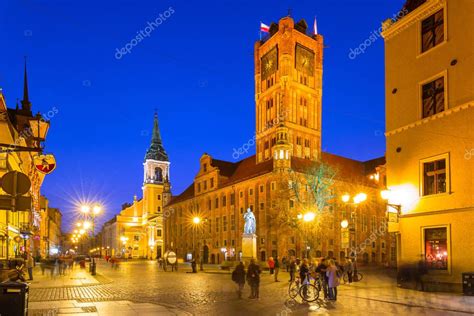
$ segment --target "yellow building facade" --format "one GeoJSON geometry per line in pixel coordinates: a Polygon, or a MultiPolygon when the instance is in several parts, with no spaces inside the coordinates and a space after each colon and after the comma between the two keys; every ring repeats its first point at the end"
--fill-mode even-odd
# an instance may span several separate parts
{"type": "Polygon", "coordinates": [[[403,17],[396,21],[390,20],[384,22],[386,81],[386,106],[387,184],[391,192],[391,202],[402,206],[399,220],[390,224],[390,231],[397,233],[398,245],[398,266],[423,262],[429,270],[425,277],[427,290],[460,290],[462,272],[473,271],[474,261],[471,253],[474,246],[474,77],[473,13],[474,2],[467,0],[438,0],[410,1],[405,4],[403,17]]]}
{"type": "MultiPolygon", "coordinates": [[[[256,154],[241,160],[237,160],[241,153],[236,149],[233,154],[234,162],[217,159],[207,154],[201,155],[199,171],[187,189],[179,195],[173,197],[165,209],[165,249],[175,251],[181,260],[196,259],[205,263],[221,263],[226,260],[240,260],[242,255],[243,214],[250,208],[256,216],[257,259],[264,261],[271,256],[290,257],[316,257],[327,256],[339,259],[351,254],[353,249],[358,249],[357,259],[362,263],[389,264],[396,259],[390,235],[385,232],[385,203],[379,198],[384,176],[383,168],[384,158],[363,162],[353,160],[321,151],[321,113],[323,46],[323,37],[318,34],[309,34],[306,22],[302,20],[296,23],[291,17],[284,17],[277,23],[272,23],[267,37],[255,43],[255,134],[256,154]],[[299,213],[315,211],[304,207],[304,203],[288,190],[291,178],[304,179],[308,171],[322,164],[337,170],[333,191],[333,197],[324,211],[325,216],[305,225],[308,230],[320,225],[309,241],[308,234],[289,225],[280,225],[281,214],[291,214],[289,221],[296,220],[299,213]],[[369,196],[367,203],[359,205],[344,204],[340,198],[347,193],[352,195],[363,191],[369,196]],[[342,245],[341,223],[344,219],[349,221],[349,247],[342,245]]],[[[300,195],[305,194],[304,185],[300,195]]]]}
{"type": "Polygon", "coordinates": [[[135,196],[132,204],[125,204],[119,214],[111,220],[104,224],[101,233],[101,253],[110,256],[120,256],[128,258],[142,258],[155,259],[163,256],[164,252],[164,243],[163,222],[164,206],[169,202],[171,194],[171,189],[169,179],[169,168],[170,164],[168,156],[162,144],[161,136],[159,131],[157,114],[155,114],[153,131],[151,145],[146,154],[143,165],[144,169],[144,177],[142,189],[143,196],[140,200],[135,196]]]}
{"type": "MultiPolygon", "coordinates": [[[[37,170],[34,163],[34,159],[39,153],[28,149],[38,149],[46,136],[49,126],[49,122],[42,114],[32,115],[32,105],[29,99],[26,67],[25,65],[24,82],[24,91],[23,100],[13,108],[8,108],[4,97],[0,88],[0,141],[1,145],[0,160],[0,177],[11,171],[17,171],[27,175],[31,183],[31,188],[25,196],[31,197],[31,205],[22,208],[15,212],[0,209],[0,259],[10,258],[22,255],[26,250],[36,256],[44,257],[49,255],[46,245],[43,241],[46,236],[44,232],[44,220],[47,216],[47,209],[41,206],[41,200],[40,189],[46,175],[37,170]],[[40,132],[44,137],[38,138],[40,132]]],[[[0,188],[0,195],[7,194],[0,188]]],[[[58,113],[55,108],[54,113],[58,113]]]]}

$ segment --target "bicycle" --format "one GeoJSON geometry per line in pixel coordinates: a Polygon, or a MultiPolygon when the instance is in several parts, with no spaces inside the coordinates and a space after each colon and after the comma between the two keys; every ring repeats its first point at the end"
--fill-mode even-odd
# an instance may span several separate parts
{"type": "Polygon", "coordinates": [[[306,281],[302,283],[300,277],[296,276],[294,281],[292,281],[289,285],[288,293],[291,299],[295,299],[299,295],[304,301],[308,302],[312,302],[316,301],[319,297],[319,293],[322,287],[322,284],[320,278],[316,278],[312,276],[309,272],[306,277],[306,281]],[[310,283],[314,280],[314,284],[310,283]]]}
{"type": "MultiPolygon", "coordinates": [[[[363,274],[359,272],[356,273],[358,274],[353,274],[352,278],[352,282],[362,281],[361,280],[363,279],[363,274]]],[[[348,273],[346,272],[344,272],[342,279],[344,281],[343,285],[344,284],[348,283],[348,273]]]]}
{"type": "Polygon", "coordinates": [[[295,279],[289,283],[288,294],[290,298],[295,299],[298,294],[300,286],[301,281],[299,276],[295,276],[295,279]]]}
{"type": "Polygon", "coordinates": [[[302,285],[299,290],[299,294],[304,301],[308,302],[312,302],[316,301],[319,297],[319,293],[322,287],[321,281],[319,277],[318,278],[312,277],[311,273],[307,273],[305,281],[302,285]],[[314,282],[314,284],[311,283],[312,279],[314,282]]]}

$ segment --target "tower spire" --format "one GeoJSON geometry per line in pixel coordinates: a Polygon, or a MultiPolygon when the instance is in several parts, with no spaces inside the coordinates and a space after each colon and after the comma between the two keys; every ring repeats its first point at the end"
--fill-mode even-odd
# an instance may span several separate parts
{"type": "Polygon", "coordinates": [[[32,111],[31,110],[31,103],[29,99],[28,83],[27,70],[27,58],[25,55],[24,68],[24,84],[23,99],[21,102],[22,106],[22,110],[32,111]]]}
{"type": "Polygon", "coordinates": [[[169,161],[169,160],[168,156],[163,146],[159,129],[158,118],[156,111],[155,110],[154,119],[154,124],[153,128],[151,144],[149,148],[146,153],[145,160],[149,159],[153,160],[162,161],[169,161]]]}

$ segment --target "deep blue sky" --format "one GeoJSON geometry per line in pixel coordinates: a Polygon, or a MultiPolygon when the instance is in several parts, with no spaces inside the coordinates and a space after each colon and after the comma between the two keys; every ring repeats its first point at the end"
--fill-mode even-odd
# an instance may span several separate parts
{"type": "Polygon", "coordinates": [[[1,0],[0,5],[0,85],[10,108],[22,94],[23,56],[28,55],[30,94],[34,111],[48,112],[54,106],[60,111],[52,119],[45,150],[56,155],[58,164],[57,170],[46,178],[42,191],[50,200],[50,205],[60,207],[64,215],[63,227],[68,228],[76,212],[72,201],[80,199],[100,200],[107,209],[101,220],[106,220],[119,211],[122,203],[131,201],[134,194],[141,196],[142,162],[150,141],[154,108],[158,110],[163,141],[172,163],[171,178],[174,194],[180,193],[192,180],[198,168],[199,157],[206,152],[217,158],[231,160],[233,151],[253,137],[255,120],[254,107],[253,46],[259,35],[259,22],[271,23],[286,15],[289,7],[295,20],[305,18],[310,26],[317,15],[319,33],[325,37],[323,96],[323,150],[360,160],[367,160],[384,154],[384,74],[383,39],[378,39],[363,54],[352,60],[348,56],[350,48],[356,47],[380,27],[381,22],[401,9],[404,0],[238,1],[221,0],[217,1],[47,0],[1,0]],[[116,48],[121,48],[170,6],[175,12],[129,53],[119,60],[114,57],[116,48]]]}

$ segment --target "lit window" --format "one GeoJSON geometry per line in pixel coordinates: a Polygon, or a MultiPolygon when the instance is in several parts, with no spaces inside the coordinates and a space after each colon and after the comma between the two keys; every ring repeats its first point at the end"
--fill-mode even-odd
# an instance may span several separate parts
{"type": "Polygon", "coordinates": [[[448,266],[447,229],[446,227],[442,227],[438,228],[426,228],[424,231],[424,241],[425,259],[427,269],[440,270],[447,270],[448,266]]]}

